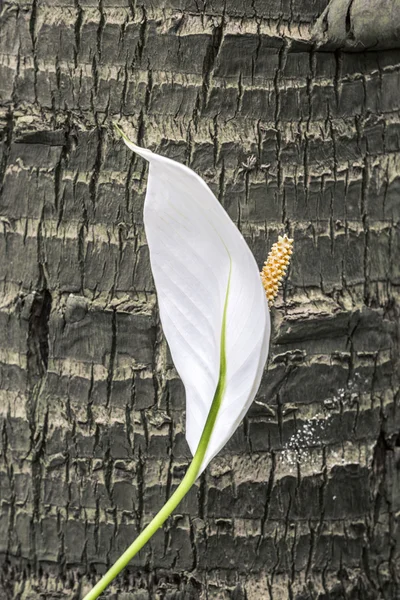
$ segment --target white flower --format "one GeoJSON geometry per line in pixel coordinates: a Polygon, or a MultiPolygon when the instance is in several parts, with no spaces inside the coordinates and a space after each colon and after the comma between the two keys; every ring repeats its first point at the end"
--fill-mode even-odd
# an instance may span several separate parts
{"type": "Polygon", "coordinates": [[[181,483],[163,507],[131,545],[86,596],[84,600],[95,600],[163,524],[185,495],[213,457],[218,453],[235,431],[256,395],[267,358],[270,332],[270,322],[268,304],[258,268],[253,256],[242,236],[204,181],[190,169],[174,161],[136,146],[118,129],[128,147],[150,162],[147,190],[144,209],[144,223],[150,254],[151,266],[158,296],[161,321],[174,363],[184,384],[186,393],[186,436],[193,459],[181,483]]]}
{"type": "Polygon", "coordinates": [[[149,162],[149,174],[144,209],[144,223],[150,254],[151,266],[156,287],[162,325],[174,363],[185,387],[186,395],[186,436],[191,452],[195,456],[212,405],[215,419],[199,470],[199,474],[231,437],[246,413],[257,392],[267,357],[270,332],[270,321],[267,301],[256,262],[243,237],[204,181],[189,168],[172,160],[136,146],[123,135],[124,140],[128,147],[149,162]]]}

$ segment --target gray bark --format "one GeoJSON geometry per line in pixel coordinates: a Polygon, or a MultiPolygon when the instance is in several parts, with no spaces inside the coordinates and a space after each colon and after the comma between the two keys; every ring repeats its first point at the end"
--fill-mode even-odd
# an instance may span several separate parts
{"type": "Polygon", "coordinates": [[[317,21],[313,29],[312,38],[316,43],[319,49],[333,49],[337,48],[358,51],[398,48],[400,36],[400,5],[399,0],[367,0],[332,0],[317,21]]]}
{"type": "Polygon", "coordinates": [[[137,142],[192,166],[208,183],[248,241],[260,266],[280,232],[295,237],[294,257],[287,281],[272,313],[273,330],[269,362],[257,399],[238,431],[174,514],[103,598],[133,599],[304,600],[371,600],[400,598],[398,579],[400,488],[399,366],[400,220],[400,49],[347,54],[339,48],[322,52],[312,44],[313,26],[326,7],[326,0],[225,0],[102,0],[22,1],[4,0],[0,16],[0,281],[0,529],[0,599],[80,598],[143,528],[179,483],[191,458],[184,437],[184,391],[172,364],[159,322],[142,220],[147,169],[112,133],[111,120],[116,119],[137,142]]]}

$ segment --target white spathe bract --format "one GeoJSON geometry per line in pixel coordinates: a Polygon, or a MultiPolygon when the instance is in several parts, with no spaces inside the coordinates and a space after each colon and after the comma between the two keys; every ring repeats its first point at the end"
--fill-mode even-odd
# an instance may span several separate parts
{"type": "Polygon", "coordinates": [[[221,331],[225,300],[227,296],[225,353],[226,361],[226,384],[220,408],[200,472],[227,442],[237,428],[253,400],[258,389],[268,353],[270,326],[268,304],[254,257],[241,234],[204,181],[188,167],[135,145],[124,136],[124,140],[130,149],[149,161],[149,175],[144,208],[144,223],[150,254],[150,260],[158,297],[161,321],[174,363],[185,387],[186,395],[186,436],[191,452],[195,453],[214,397],[220,374],[221,331]]]}

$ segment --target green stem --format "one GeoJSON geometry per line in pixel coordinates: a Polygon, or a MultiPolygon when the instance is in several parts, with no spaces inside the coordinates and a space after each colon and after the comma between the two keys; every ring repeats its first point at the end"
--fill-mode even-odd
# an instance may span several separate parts
{"type": "Polygon", "coordinates": [[[182,481],[174,493],[158,513],[131,545],[120,557],[88,594],[82,600],[96,600],[103,591],[142,548],[153,535],[165,522],[191,488],[198,476],[213,430],[226,386],[226,318],[230,278],[230,272],[228,282],[222,321],[221,336],[220,369],[219,380],[210,410],[200,440],[198,447],[191,463],[182,481]]]}

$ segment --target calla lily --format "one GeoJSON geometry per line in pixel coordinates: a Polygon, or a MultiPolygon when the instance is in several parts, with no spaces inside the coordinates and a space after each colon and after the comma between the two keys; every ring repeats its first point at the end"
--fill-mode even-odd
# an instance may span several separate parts
{"type": "Polygon", "coordinates": [[[149,248],[151,266],[157,292],[161,323],[177,370],[184,384],[186,395],[186,438],[193,456],[193,460],[182,482],[168,502],[132,545],[84,600],[94,600],[98,595],[165,521],[210,461],[223,447],[237,428],[256,395],[267,358],[270,333],[270,322],[267,298],[256,262],[243,237],[204,181],[188,167],[135,145],[117,128],[129,148],[150,163],[144,210],[144,225],[149,248]]]}

